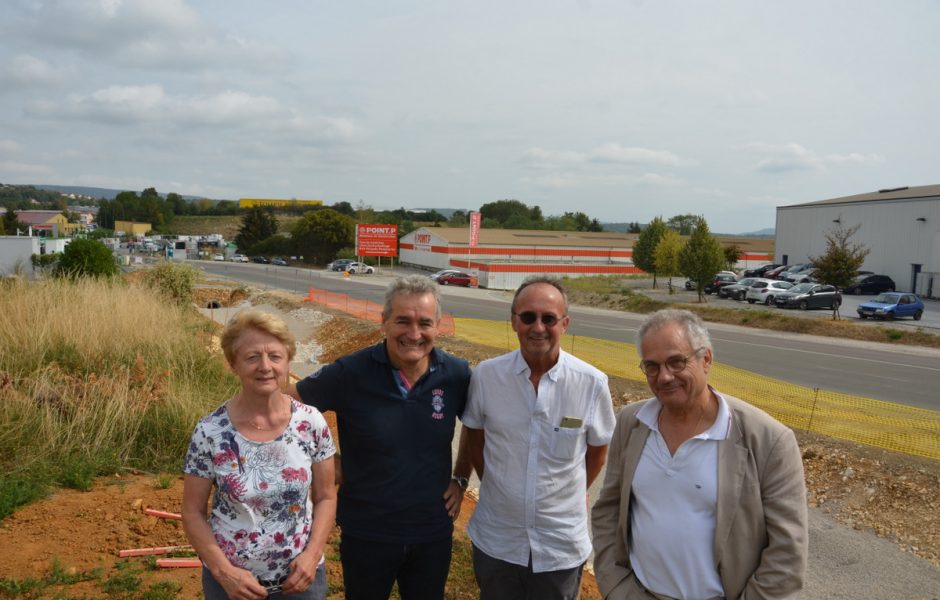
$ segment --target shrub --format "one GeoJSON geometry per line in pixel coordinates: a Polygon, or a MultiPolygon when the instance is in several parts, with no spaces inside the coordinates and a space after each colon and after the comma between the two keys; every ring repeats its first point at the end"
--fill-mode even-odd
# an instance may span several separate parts
{"type": "Polygon", "coordinates": [[[202,276],[201,272],[190,265],[168,261],[164,261],[144,272],[143,281],[146,285],[163,294],[180,305],[185,305],[191,303],[193,298],[193,289],[202,276]]]}
{"type": "Polygon", "coordinates": [[[74,279],[82,277],[104,277],[117,275],[118,269],[111,250],[100,241],[87,239],[74,239],[66,247],[61,256],[54,272],[58,276],[62,276],[74,279]]]}

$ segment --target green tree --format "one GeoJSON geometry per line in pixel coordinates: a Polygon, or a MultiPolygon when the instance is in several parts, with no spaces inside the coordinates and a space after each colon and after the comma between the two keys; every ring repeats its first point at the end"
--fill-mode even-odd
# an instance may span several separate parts
{"type": "Polygon", "coordinates": [[[239,250],[244,252],[256,244],[277,233],[278,229],[278,222],[272,211],[267,208],[257,206],[249,209],[242,218],[242,222],[234,240],[239,250]]]}
{"type": "Polygon", "coordinates": [[[101,242],[97,240],[78,238],[72,240],[65,248],[54,271],[57,276],[73,278],[86,277],[98,277],[117,275],[118,269],[111,250],[101,242]]]}
{"type": "Polygon", "coordinates": [[[480,208],[483,220],[487,222],[487,227],[514,229],[540,229],[544,221],[540,207],[536,206],[531,208],[519,200],[511,199],[506,199],[484,204],[480,208]]]}
{"type": "Polygon", "coordinates": [[[17,235],[18,230],[22,233],[26,233],[28,230],[28,226],[22,223],[17,219],[17,215],[13,208],[7,208],[5,215],[0,218],[0,223],[2,223],[2,230],[5,235],[17,235]]]}
{"type": "Polygon", "coordinates": [[[632,233],[637,234],[642,232],[642,228],[639,222],[630,222],[627,226],[627,233],[632,233]]]}
{"type": "Polygon", "coordinates": [[[329,262],[340,249],[355,245],[355,235],[354,231],[355,223],[351,217],[339,213],[331,209],[322,210],[307,212],[293,227],[291,232],[295,247],[295,252],[304,256],[305,262],[318,264],[329,262]]]}
{"type": "Polygon", "coordinates": [[[703,291],[704,286],[712,280],[717,272],[721,270],[724,265],[725,257],[720,244],[710,232],[707,222],[703,217],[697,217],[698,221],[693,228],[688,241],[680,253],[680,272],[695,282],[700,302],[704,299],[703,291]]]}
{"type": "Polygon", "coordinates": [[[653,288],[655,289],[657,285],[657,279],[655,259],[655,251],[657,246],[667,230],[666,226],[661,217],[656,217],[650,223],[640,234],[633,248],[633,263],[642,270],[653,275],[653,288]]]}
{"type": "Polygon", "coordinates": [[[679,256],[684,243],[680,235],[676,232],[671,230],[667,230],[657,246],[655,252],[655,258],[656,272],[663,276],[668,277],[668,285],[669,293],[673,295],[674,291],[672,281],[672,277],[680,273],[679,266],[679,256]]]}
{"type": "Polygon", "coordinates": [[[722,247],[722,251],[725,258],[727,269],[733,271],[743,253],[740,247],[736,244],[731,244],[722,247]]]}
{"type": "Polygon", "coordinates": [[[850,242],[851,237],[860,229],[861,225],[845,228],[839,223],[825,235],[826,241],[826,251],[823,255],[809,257],[809,261],[815,265],[816,271],[815,277],[820,281],[841,288],[850,288],[858,275],[859,268],[863,265],[865,257],[869,254],[870,250],[862,244],[850,242]]]}
{"type": "Polygon", "coordinates": [[[684,214],[671,217],[666,223],[667,227],[676,231],[681,235],[690,235],[697,223],[701,218],[700,216],[691,214],[684,214]]]}

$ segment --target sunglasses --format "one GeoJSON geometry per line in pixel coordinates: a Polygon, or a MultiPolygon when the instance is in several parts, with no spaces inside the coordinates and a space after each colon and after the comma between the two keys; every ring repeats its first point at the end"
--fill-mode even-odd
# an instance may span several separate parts
{"type": "Polygon", "coordinates": [[[520,313],[513,313],[524,325],[533,325],[539,319],[543,325],[547,327],[552,327],[561,320],[565,316],[559,317],[550,313],[539,315],[531,311],[527,311],[520,313]]]}

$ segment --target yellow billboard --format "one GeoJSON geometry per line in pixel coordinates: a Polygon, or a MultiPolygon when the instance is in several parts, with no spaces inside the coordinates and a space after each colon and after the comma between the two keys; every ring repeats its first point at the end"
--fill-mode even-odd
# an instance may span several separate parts
{"type": "Polygon", "coordinates": [[[323,200],[280,199],[259,199],[243,198],[238,201],[241,208],[249,208],[259,206],[282,207],[323,206],[323,200]]]}

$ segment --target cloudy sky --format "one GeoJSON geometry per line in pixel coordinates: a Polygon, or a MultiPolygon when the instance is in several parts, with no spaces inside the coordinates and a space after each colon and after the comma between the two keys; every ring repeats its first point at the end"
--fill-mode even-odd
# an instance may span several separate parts
{"type": "Polygon", "coordinates": [[[775,207],[892,187],[940,183],[940,1],[867,1],[483,0],[478,2],[358,0],[4,0],[0,5],[0,182],[98,186],[139,191],[147,187],[221,199],[248,197],[321,199],[386,208],[445,207],[477,209],[483,203],[511,197],[541,208],[547,216],[579,209],[603,221],[640,221],[686,213],[703,214],[715,232],[745,232],[775,226],[775,207]]]}

